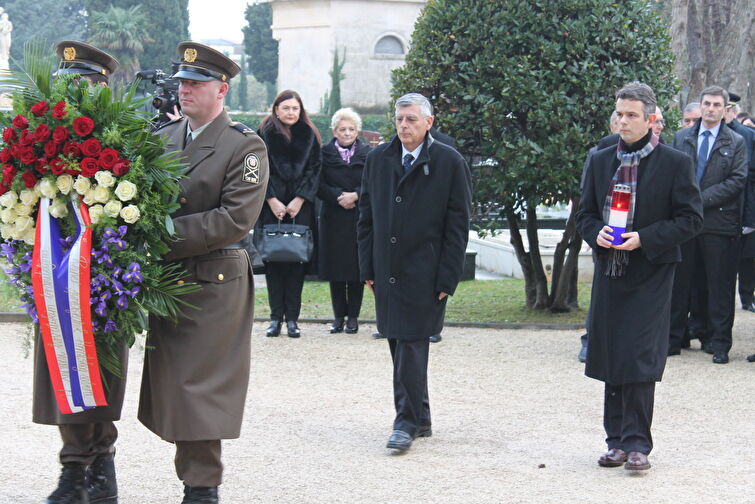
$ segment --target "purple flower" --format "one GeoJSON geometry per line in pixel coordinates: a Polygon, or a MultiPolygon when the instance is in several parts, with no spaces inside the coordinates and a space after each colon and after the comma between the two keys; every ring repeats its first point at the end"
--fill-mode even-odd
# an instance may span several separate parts
{"type": "Polygon", "coordinates": [[[129,307],[128,299],[126,295],[121,295],[116,302],[116,306],[121,310],[125,310],[129,307]]]}
{"type": "Polygon", "coordinates": [[[118,229],[118,230],[120,237],[124,237],[128,230],[128,227],[125,225],[121,225],[118,229]]]}
{"type": "Polygon", "coordinates": [[[106,304],[104,302],[100,301],[95,309],[95,313],[99,316],[104,318],[107,314],[106,304]]]}
{"type": "Polygon", "coordinates": [[[114,332],[118,330],[118,328],[114,321],[108,319],[105,325],[104,330],[105,333],[114,332]]]}
{"type": "Polygon", "coordinates": [[[134,288],[129,291],[127,291],[131,298],[133,298],[137,296],[140,292],[140,288],[139,286],[135,286],[134,288]]]}
{"type": "Polygon", "coordinates": [[[123,239],[119,238],[111,238],[106,242],[111,243],[115,246],[116,250],[123,250],[126,248],[127,244],[123,239]]]}
{"type": "Polygon", "coordinates": [[[103,233],[103,239],[102,237],[103,244],[107,239],[116,237],[119,235],[111,228],[106,228],[104,232],[103,233]]]}
{"type": "Polygon", "coordinates": [[[103,303],[109,300],[112,296],[112,292],[108,290],[103,291],[99,297],[99,298],[103,303]]]}
{"type": "Polygon", "coordinates": [[[22,306],[25,310],[34,323],[39,323],[38,314],[34,303],[27,302],[22,305],[22,306]]]}
{"type": "Polygon", "coordinates": [[[118,279],[121,275],[123,271],[123,270],[120,266],[116,266],[113,270],[112,275],[113,278],[118,279]]]}
{"type": "Polygon", "coordinates": [[[127,272],[123,274],[122,279],[128,282],[141,283],[144,279],[140,271],[140,265],[134,262],[129,265],[127,269],[127,272]]]}
{"type": "Polygon", "coordinates": [[[16,252],[16,250],[13,242],[5,242],[0,245],[0,256],[5,257],[8,262],[11,263],[13,262],[13,258],[16,252]]]}
{"type": "Polygon", "coordinates": [[[95,331],[99,331],[102,327],[100,321],[95,319],[95,320],[92,321],[92,326],[95,331]]]}

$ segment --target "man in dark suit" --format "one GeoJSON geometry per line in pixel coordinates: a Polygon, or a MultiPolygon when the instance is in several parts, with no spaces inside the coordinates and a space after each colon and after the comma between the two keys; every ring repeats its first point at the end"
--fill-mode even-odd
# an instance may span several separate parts
{"type": "Polygon", "coordinates": [[[616,105],[621,139],[618,146],[601,149],[590,157],[577,222],[579,233],[596,253],[588,332],[589,340],[585,375],[605,382],[604,407],[604,425],[608,450],[597,462],[604,467],[624,466],[630,470],[646,470],[651,467],[647,457],[653,446],[651,432],[655,382],[660,381],[665,367],[672,285],[676,264],[681,258],[679,244],[697,233],[702,225],[700,197],[691,161],[687,156],[659,142],[651,129],[655,116],[656,100],[652,88],[635,81],[618,91],[616,105]],[[621,204],[613,202],[618,193],[627,197],[621,204]],[[613,237],[614,228],[624,228],[625,232],[613,237]],[[618,214],[626,214],[626,224],[617,219],[618,214]],[[622,211],[610,211],[613,206],[622,211]]]}
{"type": "Polygon", "coordinates": [[[682,261],[676,271],[668,352],[672,356],[680,353],[689,312],[691,287],[694,279],[699,278],[697,293],[702,320],[703,331],[699,336],[704,350],[713,354],[713,363],[726,364],[732,342],[732,330],[735,307],[735,285],[739,252],[745,184],[747,179],[746,151],[743,138],[725,125],[722,119],[729,95],[721,87],[713,86],[703,90],[701,98],[702,119],[693,126],[677,132],[673,146],[691,157],[696,165],[696,178],[700,187],[704,211],[704,227],[702,233],[682,244],[682,261]]]}
{"type": "Polygon", "coordinates": [[[185,117],[171,122],[158,131],[167,141],[167,150],[177,152],[188,164],[187,176],[181,180],[180,208],[172,215],[177,237],[165,259],[178,264],[188,272],[187,280],[197,282],[202,289],[183,298],[188,305],[175,323],[166,319],[151,318],[150,347],[145,354],[138,418],[149,430],[176,446],[175,470],[184,487],[183,504],[218,503],[218,487],[222,481],[221,439],[239,438],[249,378],[254,297],[252,270],[249,258],[240,242],[252,229],[264,203],[268,178],[268,162],[264,143],[252,130],[231,120],[223,108],[229,80],[240,71],[238,65],[217,50],[195,42],[183,42],[177,47],[181,61],[174,77],[180,79],[179,98],[185,117]]]}
{"type": "Polygon", "coordinates": [[[441,333],[448,296],[453,294],[461,278],[468,235],[471,206],[471,176],[466,162],[456,150],[433,139],[428,133],[433,123],[432,106],[423,95],[412,93],[398,99],[395,107],[397,135],[391,142],[378,146],[368,155],[363,174],[362,191],[359,205],[358,240],[360,275],[375,293],[378,331],[387,337],[393,361],[393,381],[396,415],[387,447],[402,452],[409,449],[414,439],[432,435],[427,383],[429,336],[441,333]]]}
{"type": "MultiPolygon", "coordinates": [[[[103,370],[106,396],[108,405],[72,414],[61,414],[56,402],[39,331],[37,331],[34,354],[34,377],[33,422],[41,424],[57,425],[63,442],[59,458],[63,467],[57,488],[46,500],[46,504],[69,504],[111,502],[105,499],[117,499],[117,488],[114,461],[115,447],[118,431],[114,422],[120,419],[125,391],[128,352],[125,346],[120,357],[122,378],[103,370]]],[[[109,76],[118,68],[118,62],[110,55],[90,45],[75,41],[61,41],[56,48],[61,63],[54,75],[75,74],[93,84],[108,85],[109,76]]]]}

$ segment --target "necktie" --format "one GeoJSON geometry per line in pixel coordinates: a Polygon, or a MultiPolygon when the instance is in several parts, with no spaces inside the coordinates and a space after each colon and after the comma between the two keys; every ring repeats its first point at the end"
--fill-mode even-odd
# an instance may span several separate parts
{"type": "Polygon", "coordinates": [[[709,137],[711,136],[711,132],[707,130],[703,132],[703,139],[699,147],[697,159],[696,179],[699,185],[702,178],[707,164],[707,160],[709,147],[709,137]]]}
{"type": "Polygon", "coordinates": [[[190,130],[189,132],[188,130],[185,143],[185,148],[189,146],[189,145],[193,140],[193,136],[190,130]]]}
{"type": "Polygon", "coordinates": [[[403,158],[403,163],[404,173],[406,173],[411,169],[414,158],[412,154],[406,154],[403,158]]]}

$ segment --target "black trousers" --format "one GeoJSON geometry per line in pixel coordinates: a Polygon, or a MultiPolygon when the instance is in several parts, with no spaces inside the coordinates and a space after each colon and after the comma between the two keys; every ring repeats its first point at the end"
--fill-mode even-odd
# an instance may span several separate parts
{"type": "Polygon", "coordinates": [[[337,319],[346,317],[353,318],[358,318],[360,313],[363,298],[364,286],[362,282],[356,281],[344,282],[346,281],[337,282],[331,281],[329,284],[334,315],[337,319]]]}
{"type": "Polygon", "coordinates": [[[62,424],[58,426],[63,443],[59,456],[61,464],[68,463],[76,463],[86,465],[91,465],[97,456],[114,452],[114,445],[118,436],[118,431],[113,421],[78,424],[62,424]]]}
{"type": "Polygon", "coordinates": [[[393,426],[393,430],[401,430],[415,438],[419,427],[431,426],[431,421],[427,381],[427,372],[429,352],[429,338],[409,341],[399,340],[388,337],[388,341],[393,362],[393,377],[394,399],[396,414],[393,426]]]}
{"type": "Polygon", "coordinates": [[[649,454],[653,447],[651,428],[653,413],[655,382],[618,385],[605,384],[604,411],[604,427],[607,435],[606,442],[609,449],[618,448],[628,453],[634,451],[649,454]]]}
{"type": "Polygon", "coordinates": [[[672,299],[669,344],[671,350],[678,350],[687,328],[693,286],[696,286],[700,312],[700,324],[703,329],[698,336],[703,344],[708,344],[714,352],[728,352],[732,344],[732,331],[735,307],[735,290],[737,266],[739,262],[739,236],[727,236],[704,233],[682,244],[682,262],[678,264],[675,274],[672,299]]]}
{"type": "Polygon", "coordinates": [[[750,258],[742,257],[739,262],[738,273],[739,284],[738,288],[740,300],[742,306],[748,306],[752,304],[755,299],[754,295],[755,289],[755,258],[749,257],[750,258]]]}
{"type": "Polygon", "coordinates": [[[271,319],[282,321],[297,321],[301,310],[301,298],[306,270],[306,265],[302,263],[269,263],[265,263],[265,272],[271,315],[271,319]]]}

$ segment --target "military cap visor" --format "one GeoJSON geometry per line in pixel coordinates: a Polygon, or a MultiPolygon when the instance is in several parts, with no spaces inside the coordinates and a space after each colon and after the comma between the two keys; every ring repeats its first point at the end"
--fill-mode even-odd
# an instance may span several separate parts
{"type": "Polygon", "coordinates": [[[212,71],[207,69],[186,64],[182,64],[178,66],[178,71],[171,77],[175,78],[198,81],[209,81],[216,80],[227,81],[227,76],[224,80],[221,73],[212,71]]]}

